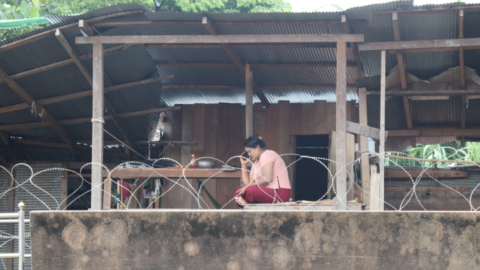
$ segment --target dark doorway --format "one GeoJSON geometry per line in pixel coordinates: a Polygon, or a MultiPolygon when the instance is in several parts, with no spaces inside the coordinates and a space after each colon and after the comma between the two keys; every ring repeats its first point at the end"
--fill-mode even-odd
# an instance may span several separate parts
{"type": "MultiPolygon", "coordinates": [[[[312,159],[304,158],[295,163],[295,200],[300,200],[315,201],[321,198],[328,191],[328,171],[322,164],[312,159]]],[[[296,136],[296,153],[300,155],[314,157],[328,158],[329,135],[303,135],[301,136],[296,136]]],[[[324,164],[328,167],[328,161],[322,160],[324,164]]],[[[324,199],[327,198],[325,195],[324,199]]]]}

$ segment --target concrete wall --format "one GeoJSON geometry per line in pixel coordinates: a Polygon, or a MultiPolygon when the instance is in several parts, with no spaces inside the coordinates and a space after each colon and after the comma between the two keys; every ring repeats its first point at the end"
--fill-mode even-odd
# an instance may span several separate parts
{"type": "Polygon", "coordinates": [[[196,211],[153,211],[55,212],[35,212],[31,214],[33,270],[72,269],[173,269],[177,270],[200,269],[226,269],[231,270],[250,269],[345,269],[480,269],[480,251],[480,226],[477,213],[430,212],[315,212],[196,211]]]}

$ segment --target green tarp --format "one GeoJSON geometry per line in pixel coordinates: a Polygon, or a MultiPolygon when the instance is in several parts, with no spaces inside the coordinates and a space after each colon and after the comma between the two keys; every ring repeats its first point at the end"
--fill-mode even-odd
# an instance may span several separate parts
{"type": "Polygon", "coordinates": [[[19,27],[27,25],[38,24],[43,24],[48,22],[48,20],[44,17],[36,17],[38,18],[20,19],[4,20],[0,20],[0,28],[12,28],[19,27]]]}

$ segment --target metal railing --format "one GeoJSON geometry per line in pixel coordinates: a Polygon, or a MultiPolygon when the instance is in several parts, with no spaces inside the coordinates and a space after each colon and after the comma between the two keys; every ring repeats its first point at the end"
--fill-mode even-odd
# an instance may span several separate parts
{"type": "Polygon", "coordinates": [[[13,259],[18,258],[19,261],[18,266],[19,264],[18,270],[24,270],[24,262],[26,257],[31,257],[31,254],[25,254],[25,223],[30,221],[29,219],[25,219],[24,211],[23,210],[25,206],[24,202],[19,202],[18,206],[20,210],[18,213],[10,213],[0,214],[0,223],[18,223],[18,229],[19,233],[18,238],[19,243],[18,248],[18,253],[0,253],[0,259],[13,259]]]}

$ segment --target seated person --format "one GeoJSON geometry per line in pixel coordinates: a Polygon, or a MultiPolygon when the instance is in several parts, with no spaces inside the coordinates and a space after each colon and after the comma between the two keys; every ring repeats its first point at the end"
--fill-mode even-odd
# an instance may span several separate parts
{"type": "Polygon", "coordinates": [[[288,174],[284,160],[274,151],[266,149],[265,143],[260,136],[251,136],[244,143],[245,152],[248,154],[248,158],[244,157],[240,158],[242,166],[242,182],[244,186],[238,187],[234,193],[236,203],[242,208],[244,204],[251,203],[263,203],[288,202],[291,194],[291,188],[288,174]],[[249,174],[246,167],[253,163],[249,174]]]}

